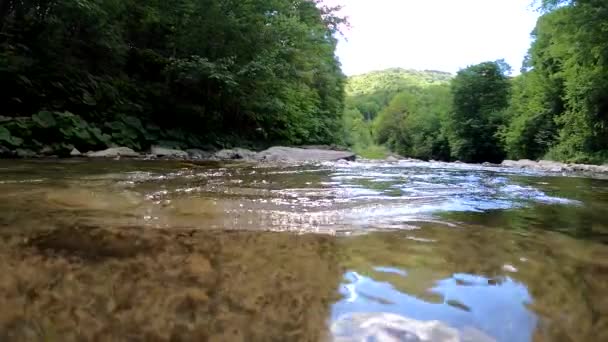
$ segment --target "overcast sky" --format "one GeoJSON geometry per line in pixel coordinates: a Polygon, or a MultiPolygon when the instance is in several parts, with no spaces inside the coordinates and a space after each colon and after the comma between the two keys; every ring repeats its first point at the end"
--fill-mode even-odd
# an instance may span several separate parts
{"type": "Polygon", "coordinates": [[[352,27],[345,31],[346,38],[340,42],[337,53],[342,63],[344,72],[348,75],[356,74],[393,67],[420,69],[430,69],[454,72],[471,64],[503,58],[513,67],[514,72],[518,72],[530,44],[530,33],[534,27],[538,14],[531,5],[532,0],[325,0],[326,3],[343,5],[352,27]]]}

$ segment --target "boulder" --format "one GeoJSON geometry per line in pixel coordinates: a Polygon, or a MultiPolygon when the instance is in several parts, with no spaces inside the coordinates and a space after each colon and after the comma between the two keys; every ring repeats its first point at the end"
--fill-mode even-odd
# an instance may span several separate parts
{"type": "Polygon", "coordinates": [[[394,156],[391,155],[389,156],[385,159],[385,161],[390,162],[397,162],[400,160],[394,156]]]}
{"type": "Polygon", "coordinates": [[[186,151],[188,154],[189,158],[196,160],[206,160],[211,159],[213,153],[198,149],[187,149],[186,151]]]}
{"type": "Polygon", "coordinates": [[[278,161],[298,162],[307,161],[333,161],[344,160],[353,161],[357,158],[354,153],[346,151],[323,150],[319,149],[308,149],[285,147],[277,146],[279,147],[273,147],[257,154],[256,159],[260,161],[269,161],[273,162],[278,161]]]}
{"type": "Polygon", "coordinates": [[[233,149],[224,149],[219,151],[214,154],[214,157],[221,160],[251,160],[256,159],[256,152],[247,149],[239,148],[233,149]]]}
{"type": "Polygon", "coordinates": [[[74,148],[73,148],[70,153],[70,156],[75,157],[81,156],[81,153],[78,149],[74,148]]]}
{"type": "Polygon", "coordinates": [[[526,159],[516,161],[512,160],[504,160],[501,164],[501,166],[505,167],[524,168],[536,168],[538,165],[538,163],[534,161],[526,159]]]}
{"type": "Polygon", "coordinates": [[[151,154],[160,157],[182,158],[188,158],[188,153],[184,151],[178,149],[174,149],[158,146],[152,146],[151,149],[151,154]]]}
{"type": "Polygon", "coordinates": [[[141,155],[128,147],[113,147],[105,150],[93,152],[89,152],[85,155],[88,157],[97,158],[103,158],[126,157],[138,157],[141,155]]]}
{"type": "Polygon", "coordinates": [[[546,160],[541,160],[537,163],[537,167],[543,170],[553,172],[557,172],[570,171],[572,170],[570,166],[566,164],[559,162],[552,161],[546,160]]]}

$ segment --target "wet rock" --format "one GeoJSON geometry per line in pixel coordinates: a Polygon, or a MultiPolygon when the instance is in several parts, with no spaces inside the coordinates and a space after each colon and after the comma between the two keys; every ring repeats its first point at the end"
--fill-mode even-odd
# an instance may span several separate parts
{"type": "Polygon", "coordinates": [[[187,149],[186,151],[188,154],[189,158],[197,160],[207,160],[211,158],[212,157],[212,153],[203,150],[197,149],[187,149]]]}
{"type": "Polygon", "coordinates": [[[96,158],[104,158],[125,157],[138,157],[141,155],[128,147],[113,147],[102,151],[90,152],[86,154],[87,157],[96,158]]]}
{"type": "Polygon", "coordinates": [[[184,151],[178,149],[174,149],[158,146],[152,146],[151,150],[151,154],[160,157],[181,158],[188,158],[188,153],[184,151]]]}
{"type": "Polygon", "coordinates": [[[252,160],[256,158],[256,152],[247,149],[239,148],[233,149],[224,149],[219,151],[215,153],[214,157],[221,160],[252,160]]]}
{"type": "Polygon", "coordinates": [[[74,148],[73,148],[70,153],[70,156],[74,157],[81,156],[81,152],[78,149],[74,148]]]}
{"type": "Polygon", "coordinates": [[[390,162],[397,162],[400,160],[394,156],[391,155],[389,156],[385,159],[385,161],[390,162]]]}
{"type": "Polygon", "coordinates": [[[549,172],[572,172],[595,173],[608,173],[608,165],[597,165],[575,164],[565,164],[565,163],[547,160],[541,160],[537,162],[530,160],[524,159],[519,161],[510,160],[506,160],[499,166],[514,168],[535,170],[549,172]]]}
{"type": "Polygon", "coordinates": [[[257,154],[256,159],[260,161],[269,161],[273,162],[280,161],[334,161],[343,160],[354,161],[357,157],[354,153],[347,151],[319,150],[320,149],[308,149],[285,147],[278,146],[280,147],[273,147],[257,154]]]}

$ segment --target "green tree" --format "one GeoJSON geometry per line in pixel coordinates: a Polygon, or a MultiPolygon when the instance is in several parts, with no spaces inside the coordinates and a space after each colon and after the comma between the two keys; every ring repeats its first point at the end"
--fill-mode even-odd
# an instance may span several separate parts
{"type": "MultiPolygon", "coordinates": [[[[150,0],[38,0],[34,1],[4,0],[0,4],[0,86],[7,91],[0,92],[0,116],[12,118],[0,125],[28,148],[39,149],[44,145],[59,143],[84,148],[115,143],[142,149],[155,142],[182,147],[198,147],[211,142],[219,145],[236,144],[245,141],[291,143],[331,143],[340,141],[344,95],[344,78],[335,54],[337,32],[344,19],[335,15],[337,8],[324,7],[316,1],[269,0],[184,0],[172,1],[150,0]],[[67,134],[37,140],[23,133],[40,128],[33,116],[47,110],[52,118],[68,111],[91,127],[110,137],[87,145],[67,134]]],[[[66,125],[81,121],[63,120],[66,125]]]]}
{"type": "Polygon", "coordinates": [[[467,162],[482,162],[486,161],[495,162],[501,161],[504,155],[498,137],[499,129],[503,122],[503,110],[508,106],[510,82],[504,71],[508,71],[503,62],[485,62],[480,64],[471,66],[458,72],[451,85],[453,97],[453,107],[447,121],[447,127],[452,157],[467,162]]]}

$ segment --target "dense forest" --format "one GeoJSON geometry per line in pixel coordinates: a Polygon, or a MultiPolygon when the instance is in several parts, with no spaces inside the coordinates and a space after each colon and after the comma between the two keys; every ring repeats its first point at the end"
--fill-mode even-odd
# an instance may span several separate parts
{"type": "Polygon", "coordinates": [[[180,148],[279,142],[289,144],[316,143],[333,143],[341,140],[341,117],[343,110],[344,77],[335,56],[336,34],[343,19],[335,15],[337,8],[329,8],[313,0],[175,0],[1,0],[0,8],[0,154],[15,153],[24,156],[40,152],[64,155],[75,147],[83,151],[118,145],[143,150],[154,144],[180,148]]]}
{"type": "Polygon", "coordinates": [[[142,0],[1,0],[0,5],[0,87],[0,155],[68,154],[72,147],[84,151],[119,145],[142,151],[155,144],[179,148],[195,148],[281,144],[345,144],[366,157],[381,157],[392,151],[408,157],[473,162],[498,162],[505,158],[550,159],[571,162],[602,163],[608,160],[608,30],[608,2],[599,0],[538,0],[542,14],[532,34],[533,43],[518,75],[512,77],[511,68],[502,60],[470,65],[454,75],[445,72],[393,69],[345,78],[335,55],[338,33],[345,20],[337,15],[339,8],[324,7],[320,0],[180,0],[176,1],[142,0]]]}
{"type": "Polygon", "coordinates": [[[549,159],[569,162],[602,163],[608,161],[608,39],[608,2],[597,0],[544,0],[540,9],[542,13],[532,34],[533,42],[519,75],[512,77],[510,67],[501,60],[486,62],[470,66],[447,78],[435,72],[416,73],[409,71],[390,70],[354,77],[348,80],[344,123],[346,140],[364,155],[379,156],[384,153],[382,146],[405,156],[426,159],[457,160],[472,162],[497,162],[505,158],[549,159]]]}

